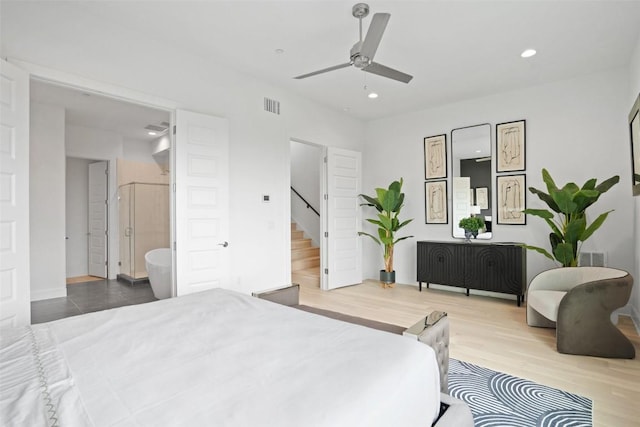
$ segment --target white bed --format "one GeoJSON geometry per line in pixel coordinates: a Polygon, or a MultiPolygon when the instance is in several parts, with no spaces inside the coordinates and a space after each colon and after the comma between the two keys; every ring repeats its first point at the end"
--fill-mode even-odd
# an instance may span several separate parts
{"type": "Polygon", "coordinates": [[[49,426],[55,416],[58,426],[297,426],[430,426],[439,409],[439,377],[435,354],[430,347],[400,336],[326,318],[230,291],[217,289],[178,298],[87,314],[29,327],[0,330],[0,426],[49,426]]]}

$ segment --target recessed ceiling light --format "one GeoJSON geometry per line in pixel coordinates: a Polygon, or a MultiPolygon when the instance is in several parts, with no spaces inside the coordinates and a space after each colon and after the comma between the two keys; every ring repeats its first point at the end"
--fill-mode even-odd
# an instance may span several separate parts
{"type": "Polygon", "coordinates": [[[285,52],[284,49],[278,48],[277,50],[276,48],[274,52],[277,54],[283,54],[285,52]]]}
{"type": "Polygon", "coordinates": [[[528,58],[533,56],[537,53],[536,50],[532,49],[526,49],[521,53],[521,57],[524,58],[528,58]]]}
{"type": "Polygon", "coordinates": [[[153,136],[157,135],[157,133],[153,131],[149,131],[148,134],[148,135],[153,136]]]}
{"type": "Polygon", "coordinates": [[[368,98],[373,99],[377,98],[378,96],[378,94],[374,92],[370,92],[368,95],[368,98]]]}
{"type": "Polygon", "coordinates": [[[348,112],[349,112],[351,108],[349,107],[345,107],[344,106],[343,111],[348,112]]]}

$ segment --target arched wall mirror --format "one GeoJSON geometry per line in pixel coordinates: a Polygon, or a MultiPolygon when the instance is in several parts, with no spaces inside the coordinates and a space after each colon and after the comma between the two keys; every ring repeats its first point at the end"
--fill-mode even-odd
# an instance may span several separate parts
{"type": "Polygon", "coordinates": [[[491,127],[489,123],[454,129],[451,133],[452,171],[452,235],[456,238],[464,238],[465,234],[463,229],[458,226],[460,219],[474,215],[483,217],[485,221],[485,228],[478,233],[476,239],[492,239],[492,210],[493,204],[491,127]]]}

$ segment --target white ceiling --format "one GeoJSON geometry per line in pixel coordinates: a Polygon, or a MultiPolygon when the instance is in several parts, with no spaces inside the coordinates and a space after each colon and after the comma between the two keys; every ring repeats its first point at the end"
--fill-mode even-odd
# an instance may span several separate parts
{"type": "MultiPolygon", "coordinates": [[[[139,31],[148,37],[179,49],[215,59],[220,63],[361,119],[369,120],[563,79],[610,68],[626,66],[640,37],[640,1],[601,0],[597,1],[566,0],[508,1],[370,1],[371,14],[365,21],[365,32],[373,13],[388,12],[391,18],[375,58],[377,62],[413,75],[414,79],[408,85],[363,72],[351,67],[302,80],[293,80],[294,76],[348,61],[349,50],[358,38],[358,21],[350,15],[354,1],[291,1],[136,1],[89,1],[64,4],[88,16],[86,22],[73,22],[79,33],[90,30],[95,18],[139,31]],[[525,48],[536,48],[539,54],[527,60],[519,57],[525,48]],[[381,95],[373,101],[366,97],[365,86],[381,95]],[[276,54],[275,49],[283,49],[284,53],[276,54]]],[[[63,22],[64,15],[53,1],[42,3],[37,10],[63,22]]]]}
{"type": "Polygon", "coordinates": [[[119,133],[122,137],[130,139],[149,141],[159,138],[159,134],[152,137],[144,127],[150,125],[161,126],[162,122],[170,122],[170,112],[158,110],[91,93],[85,92],[40,81],[32,80],[30,84],[30,97],[32,101],[53,105],[63,106],[65,110],[65,124],[89,127],[119,133]]]}

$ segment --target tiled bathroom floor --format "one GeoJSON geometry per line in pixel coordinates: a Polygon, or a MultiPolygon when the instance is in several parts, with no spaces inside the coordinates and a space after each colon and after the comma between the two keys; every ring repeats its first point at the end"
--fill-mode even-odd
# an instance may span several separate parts
{"type": "Polygon", "coordinates": [[[101,280],[67,285],[67,297],[31,302],[31,316],[32,324],[41,323],[81,314],[128,305],[140,304],[156,300],[148,283],[138,284],[133,286],[113,280],[101,280]]]}

